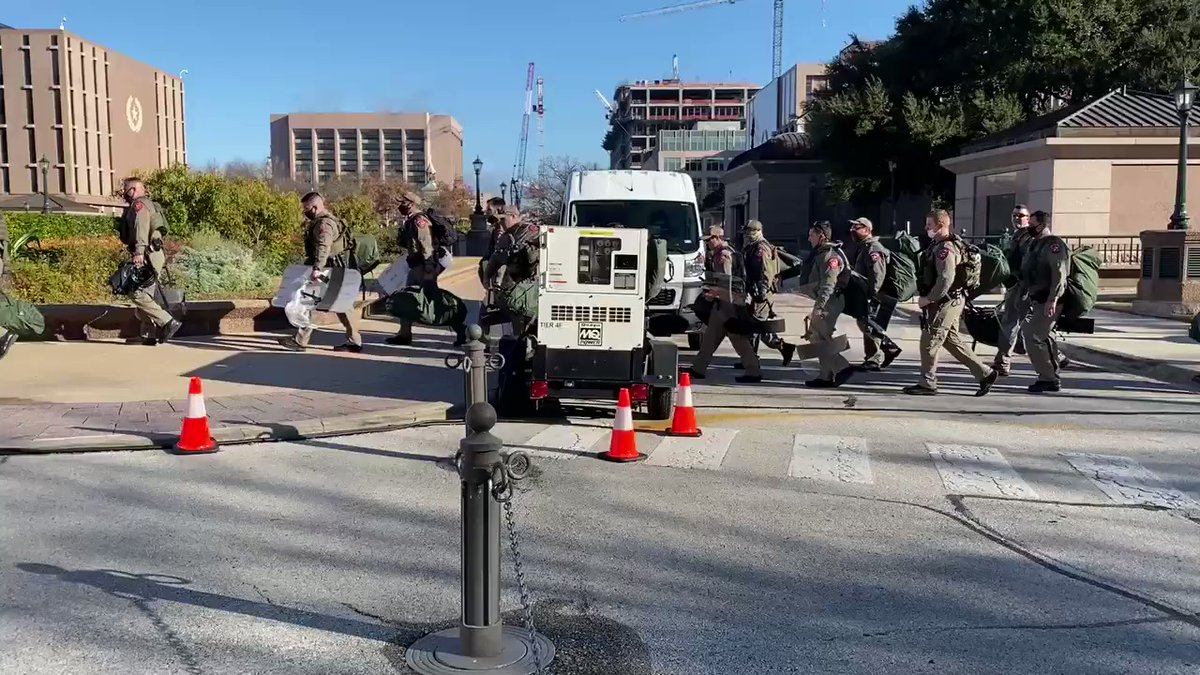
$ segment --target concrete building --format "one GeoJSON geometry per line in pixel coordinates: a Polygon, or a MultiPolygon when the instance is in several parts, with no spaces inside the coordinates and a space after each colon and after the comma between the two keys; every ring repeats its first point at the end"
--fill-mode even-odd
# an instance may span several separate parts
{"type": "Polygon", "coordinates": [[[721,182],[720,178],[727,168],[729,162],[745,148],[745,135],[740,122],[699,122],[696,129],[660,131],[654,149],[644,156],[641,169],[684,172],[692,177],[698,198],[702,199],[707,195],[720,189],[721,182]]]}
{"type": "MultiPolygon", "coordinates": [[[[0,195],[36,195],[39,208],[43,189],[40,159],[48,161],[46,192],[68,197],[70,202],[106,211],[123,205],[114,195],[122,178],[137,170],[149,170],[186,162],[187,156],[183,82],[175,77],[62,30],[23,30],[0,25],[0,195]]],[[[50,200],[52,210],[60,201],[50,200]]]]}
{"type": "MultiPolygon", "coordinates": [[[[1172,96],[1121,90],[1116,90],[1085,104],[1067,107],[965,146],[959,155],[942,161],[942,165],[956,175],[955,227],[977,235],[1000,234],[1008,224],[1011,210],[1016,202],[1053,213],[1055,231],[1061,235],[1136,238],[1142,230],[1164,228],[1173,210],[1179,145],[1178,117],[1172,96]]],[[[1200,169],[1189,172],[1189,195],[1200,196],[1200,169]]],[[[1200,127],[1200,108],[1191,110],[1190,125],[1200,127]]],[[[1190,141],[1193,156],[1200,141],[1194,133],[1190,141]]],[[[1190,165],[1200,165],[1200,158],[1193,158],[1190,165]]]]}
{"type": "Polygon", "coordinates": [[[691,83],[671,79],[650,81],[644,80],[619,86],[612,97],[614,109],[610,116],[610,125],[602,145],[609,153],[611,169],[639,169],[644,167],[646,156],[655,149],[660,132],[697,129],[701,122],[718,121],[733,122],[744,128],[746,116],[746,102],[758,89],[757,85],[738,83],[691,83]]]}
{"type": "Polygon", "coordinates": [[[805,104],[815,92],[827,86],[826,64],[797,64],[758,91],[747,103],[746,147],[751,148],[761,144],[778,134],[804,131],[805,104]]]}
{"type": "Polygon", "coordinates": [[[424,185],[432,181],[442,184],[451,184],[463,178],[463,128],[452,116],[426,113],[291,113],[270,116],[272,174],[277,178],[316,184],[348,176],[400,179],[415,185],[424,185]]]}

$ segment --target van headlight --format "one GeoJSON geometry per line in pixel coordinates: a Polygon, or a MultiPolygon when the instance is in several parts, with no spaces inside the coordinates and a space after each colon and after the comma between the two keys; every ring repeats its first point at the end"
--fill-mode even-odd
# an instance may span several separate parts
{"type": "Polygon", "coordinates": [[[684,276],[689,278],[694,277],[703,277],[705,272],[704,265],[705,258],[703,252],[701,252],[693,259],[686,261],[684,276]]]}

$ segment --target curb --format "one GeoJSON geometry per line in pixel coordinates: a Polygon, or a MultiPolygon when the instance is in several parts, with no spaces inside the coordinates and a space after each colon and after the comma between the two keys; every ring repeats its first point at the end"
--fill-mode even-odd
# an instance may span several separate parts
{"type": "MultiPolygon", "coordinates": [[[[1135,375],[1161,382],[1192,387],[1200,387],[1200,375],[1196,371],[1167,362],[1146,357],[1137,357],[1096,347],[1076,344],[1061,339],[1058,343],[1060,351],[1069,358],[1100,367],[1135,375]]],[[[903,312],[911,317],[917,316],[916,312],[908,308],[897,307],[897,312],[903,312]]]]}
{"type": "Polygon", "coordinates": [[[1200,375],[1193,370],[1163,361],[1144,357],[1137,357],[1096,347],[1074,344],[1064,341],[1059,341],[1059,348],[1067,357],[1090,363],[1094,365],[1135,375],[1166,383],[1182,385],[1191,388],[1200,388],[1200,375]]]}
{"type": "MultiPolygon", "coordinates": [[[[453,406],[447,403],[439,402],[375,412],[270,424],[255,424],[215,427],[212,435],[221,445],[236,445],[263,442],[294,441],[330,436],[382,432],[453,419],[453,406]]],[[[133,451],[171,448],[178,439],[178,434],[149,433],[144,435],[110,434],[33,440],[27,443],[0,447],[0,454],[48,454],[102,451],[133,451]]]]}

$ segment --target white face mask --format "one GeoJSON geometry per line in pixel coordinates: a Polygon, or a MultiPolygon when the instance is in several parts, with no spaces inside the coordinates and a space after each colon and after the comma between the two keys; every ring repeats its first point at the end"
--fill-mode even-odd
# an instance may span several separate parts
{"type": "Polygon", "coordinates": [[[936,229],[927,229],[926,234],[928,238],[933,239],[937,238],[938,232],[940,232],[936,229]]]}

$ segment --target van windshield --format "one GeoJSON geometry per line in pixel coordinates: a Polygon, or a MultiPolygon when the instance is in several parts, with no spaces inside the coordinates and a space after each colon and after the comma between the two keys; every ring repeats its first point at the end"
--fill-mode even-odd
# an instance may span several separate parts
{"type": "Polygon", "coordinates": [[[695,253],[700,247],[700,232],[694,204],[685,202],[649,201],[638,200],[622,201],[606,201],[581,201],[572,203],[572,224],[577,227],[592,228],[610,227],[614,224],[624,227],[644,228],[649,230],[652,237],[664,239],[669,253],[695,253]]]}

